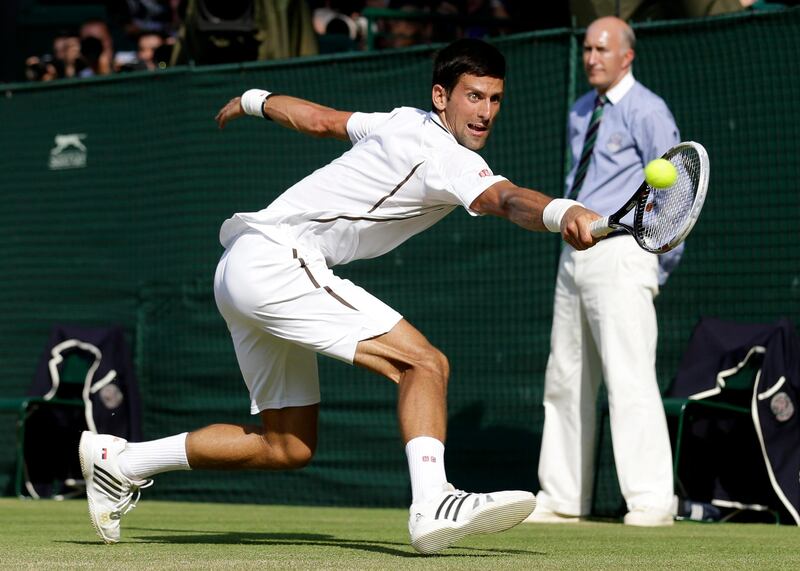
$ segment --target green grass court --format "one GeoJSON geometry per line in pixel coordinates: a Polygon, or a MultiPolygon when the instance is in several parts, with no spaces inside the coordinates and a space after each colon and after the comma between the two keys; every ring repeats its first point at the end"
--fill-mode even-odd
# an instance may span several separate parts
{"type": "Polygon", "coordinates": [[[410,547],[406,530],[406,509],[359,509],[187,503],[144,501],[123,520],[123,541],[115,545],[102,545],[90,525],[84,500],[59,502],[0,499],[0,520],[5,528],[0,540],[0,568],[7,569],[359,569],[486,569],[725,569],[800,569],[797,527],[756,524],[705,524],[679,521],[673,528],[636,529],[609,522],[592,522],[563,525],[521,525],[503,534],[468,538],[438,556],[420,556],[410,547]]]}

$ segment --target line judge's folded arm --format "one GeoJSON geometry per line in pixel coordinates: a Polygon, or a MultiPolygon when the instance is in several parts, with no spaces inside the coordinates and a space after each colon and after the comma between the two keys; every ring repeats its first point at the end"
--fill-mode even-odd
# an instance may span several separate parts
{"type": "MultiPolygon", "coordinates": [[[[537,231],[549,230],[543,218],[544,209],[555,200],[537,191],[517,186],[506,179],[495,183],[474,199],[470,207],[474,212],[502,217],[528,230],[537,231]]],[[[560,231],[564,240],[577,249],[582,250],[591,246],[597,241],[591,236],[590,227],[591,222],[599,218],[598,214],[574,202],[574,205],[567,208],[560,219],[560,231]]]]}
{"type": "MultiPolygon", "coordinates": [[[[266,117],[283,126],[314,137],[326,137],[349,141],[346,126],[349,119],[353,113],[348,111],[341,111],[312,102],[291,96],[275,94],[265,98],[261,104],[261,112],[266,117]]],[[[243,116],[247,114],[242,103],[242,97],[234,97],[217,114],[215,119],[220,129],[224,128],[228,122],[243,116]]]]}

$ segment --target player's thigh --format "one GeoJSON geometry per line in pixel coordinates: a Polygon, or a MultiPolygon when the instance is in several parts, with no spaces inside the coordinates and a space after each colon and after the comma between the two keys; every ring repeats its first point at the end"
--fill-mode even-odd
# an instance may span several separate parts
{"type": "Polygon", "coordinates": [[[362,288],[347,280],[339,278],[327,266],[319,253],[288,244],[283,244],[258,234],[248,234],[239,237],[225,254],[220,262],[215,280],[215,293],[220,310],[228,323],[237,321],[250,323],[254,327],[277,338],[310,350],[352,363],[358,342],[389,332],[403,316],[362,288]]]}
{"type": "Polygon", "coordinates": [[[320,401],[319,379],[316,354],[312,351],[288,341],[278,338],[246,320],[230,320],[228,325],[241,373],[250,394],[250,410],[253,415],[266,410],[315,405],[320,401]]]}

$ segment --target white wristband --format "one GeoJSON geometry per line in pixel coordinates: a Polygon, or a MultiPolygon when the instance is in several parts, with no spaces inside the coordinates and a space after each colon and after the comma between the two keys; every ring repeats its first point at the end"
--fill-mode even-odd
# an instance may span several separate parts
{"type": "Polygon", "coordinates": [[[584,206],[575,200],[567,199],[553,199],[544,209],[542,213],[542,219],[545,226],[550,232],[561,233],[561,221],[566,211],[573,206],[584,206]]]}
{"type": "Polygon", "coordinates": [[[264,102],[271,94],[271,92],[257,89],[250,89],[243,93],[241,97],[241,104],[242,108],[246,114],[264,118],[266,117],[263,112],[263,106],[264,102]]]}

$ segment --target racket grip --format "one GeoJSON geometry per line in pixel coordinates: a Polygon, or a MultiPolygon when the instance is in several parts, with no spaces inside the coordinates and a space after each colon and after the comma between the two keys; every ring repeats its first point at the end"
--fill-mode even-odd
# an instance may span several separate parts
{"type": "Polygon", "coordinates": [[[594,221],[590,225],[590,230],[593,237],[597,238],[602,237],[610,233],[612,229],[609,224],[609,217],[607,216],[594,221]]]}

